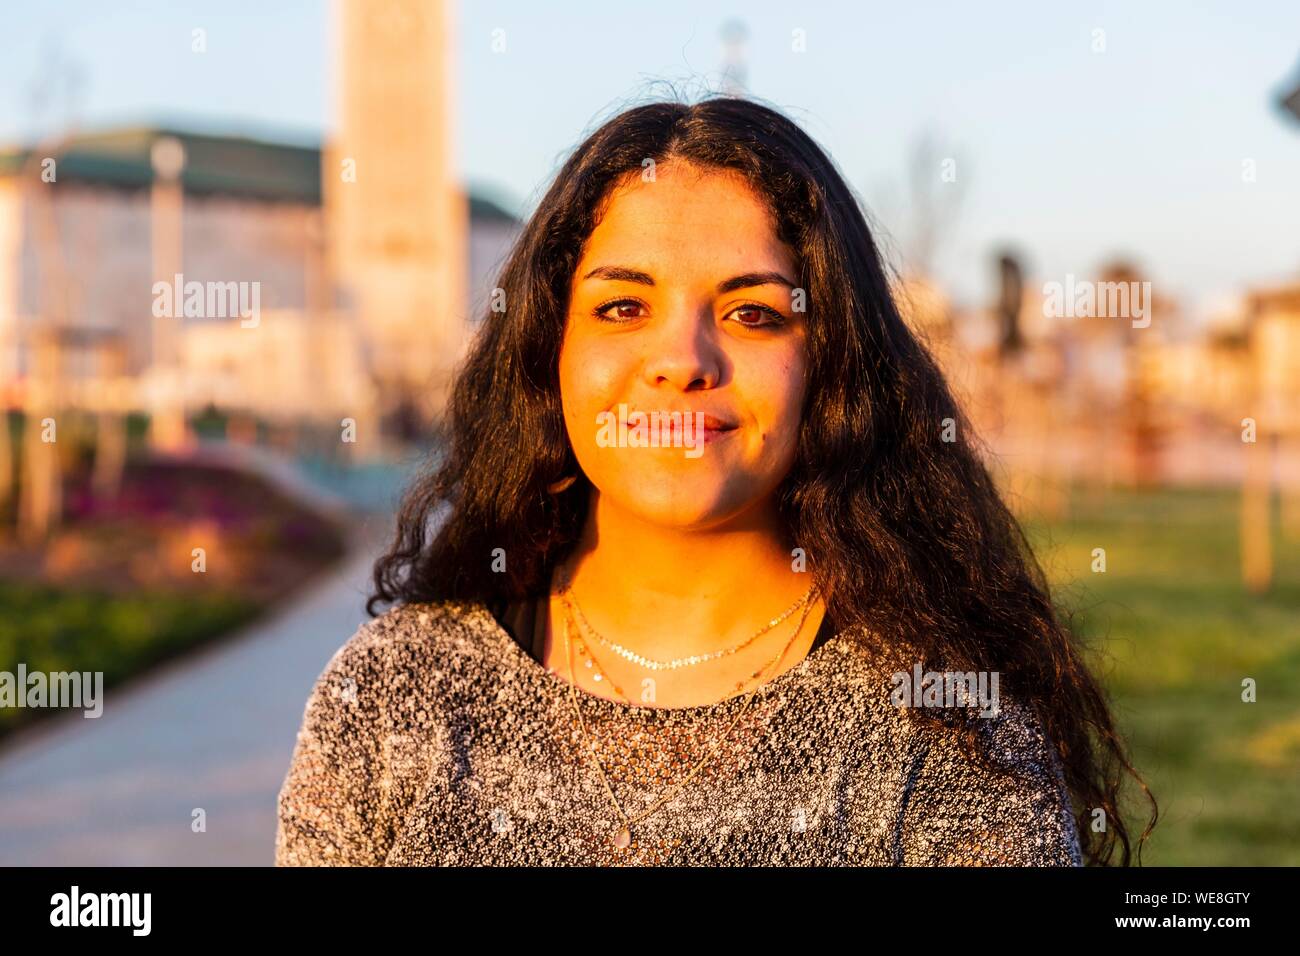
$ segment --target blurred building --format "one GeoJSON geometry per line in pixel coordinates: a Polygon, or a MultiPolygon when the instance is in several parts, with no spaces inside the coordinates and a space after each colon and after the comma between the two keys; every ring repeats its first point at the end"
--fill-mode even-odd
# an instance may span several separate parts
{"type": "Polygon", "coordinates": [[[454,175],[454,6],[442,0],[335,0],[337,135],[322,146],[159,128],[112,129],[0,153],[0,405],[33,411],[70,405],[112,412],[149,411],[154,445],[166,448],[184,442],[186,416],[208,408],[278,421],[354,419],[365,433],[411,437],[442,417],[453,373],[489,300],[493,279],[521,225],[486,196],[469,194],[454,175]]]}
{"type": "Polygon", "coordinates": [[[1255,369],[1257,394],[1260,400],[1261,413],[1272,418],[1274,431],[1291,435],[1300,434],[1300,282],[1270,288],[1253,290],[1246,298],[1246,327],[1256,358],[1255,369]]]}
{"type": "Polygon", "coordinates": [[[386,198],[359,191],[331,210],[328,201],[335,154],[310,146],[158,128],[130,128],[82,135],[53,149],[11,149],[0,153],[0,405],[22,407],[42,343],[55,347],[60,399],[83,407],[112,402],[119,411],[148,408],[160,361],[172,366],[185,410],[197,413],[209,404],[271,420],[381,416],[426,382],[432,391],[469,336],[471,301],[486,301],[492,277],[520,224],[488,198],[460,193],[466,215],[419,225],[427,209],[412,194],[406,225],[425,230],[409,249],[401,229],[382,231],[406,186],[386,198]],[[175,335],[162,356],[154,316],[155,282],[179,272],[186,283],[256,283],[260,313],[256,325],[240,315],[187,315],[176,302],[175,335]],[[429,254],[453,263],[458,274],[434,299],[407,294],[425,275],[431,287],[443,278],[417,250],[434,230],[451,230],[429,254]],[[159,152],[181,157],[171,198],[160,185],[159,152]],[[394,355],[413,356],[399,369],[394,355]]]}
{"type": "Polygon", "coordinates": [[[929,345],[975,429],[1011,480],[1079,480],[1098,485],[1233,484],[1242,481],[1248,458],[1242,436],[1246,420],[1255,422],[1260,440],[1272,443],[1275,479],[1283,488],[1300,488],[1300,283],[1249,290],[1228,322],[1202,328],[1188,322],[1178,301],[1157,291],[1133,265],[1120,260],[1079,281],[1101,286],[1125,283],[1135,292],[1125,311],[1140,320],[1104,313],[1058,316],[1040,281],[1027,281],[986,308],[952,307],[930,280],[911,275],[894,289],[901,314],[929,345]],[[1014,328],[1015,348],[1007,348],[1008,330],[1014,328]]]}

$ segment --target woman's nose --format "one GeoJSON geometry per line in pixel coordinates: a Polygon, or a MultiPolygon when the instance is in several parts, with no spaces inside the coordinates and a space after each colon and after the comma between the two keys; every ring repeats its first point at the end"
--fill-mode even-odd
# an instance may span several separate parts
{"type": "Polygon", "coordinates": [[[648,352],[645,365],[645,374],[649,384],[656,387],[666,382],[681,390],[716,387],[722,373],[722,356],[712,328],[711,313],[707,306],[678,308],[667,320],[657,324],[653,335],[646,345],[648,352]]]}

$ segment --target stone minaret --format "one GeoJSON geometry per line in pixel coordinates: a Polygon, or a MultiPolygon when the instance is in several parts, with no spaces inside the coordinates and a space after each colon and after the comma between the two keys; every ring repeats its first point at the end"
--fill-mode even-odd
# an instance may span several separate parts
{"type": "Polygon", "coordinates": [[[425,422],[442,417],[449,374],[463,353],[468,334],[467,267],[468,203],[456,177],[453,132],[454,73],[452,4],[443,0],[335,0],[335,40],[337,135],[323,152],[323,189],[329,229],[329,266],[342,305],[356,316],[379,391],[381,414],[415,411],[425,422]]]}

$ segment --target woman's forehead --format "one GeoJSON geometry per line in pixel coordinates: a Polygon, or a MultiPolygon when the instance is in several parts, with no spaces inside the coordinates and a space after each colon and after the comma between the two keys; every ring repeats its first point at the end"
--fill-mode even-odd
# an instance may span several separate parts
{"type": "Polygon", "coordinates": [[[672,223],[684,220],[701,221],[761,220],[770,227],[771,211],[765,197],[734,171],[704,168],[671,163],[654,168],[653,173],[632,173],[612,189],[602,205],[597,230],[604,226],[610,229],[635,223],[672,223]]]}
{"type": "Polygon", "coordinates": [[[673,178],[658,177],[652,181],[629,183],[611,195],[601,218],[584,245],[584,254],[574,279],[578,281],[596,266],[631,267],[655,275],[657,270],[679,269],[688,262],[704,270],[733,275],[739,270],[790,270],[794,260],[793,251],[778,238],[774,219],[761,198],[736,176],[686,177],[673,178]]]}

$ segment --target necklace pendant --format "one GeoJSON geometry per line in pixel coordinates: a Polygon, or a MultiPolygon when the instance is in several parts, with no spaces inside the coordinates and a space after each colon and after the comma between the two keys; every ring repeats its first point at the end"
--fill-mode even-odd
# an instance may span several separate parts
{"type": "Polygon", "coordinates": [[[621,849],[627,849],[631,843],[631,835],[628,827],[621,827],[614,836],[612,841],[617,848],[621,849]]]}

